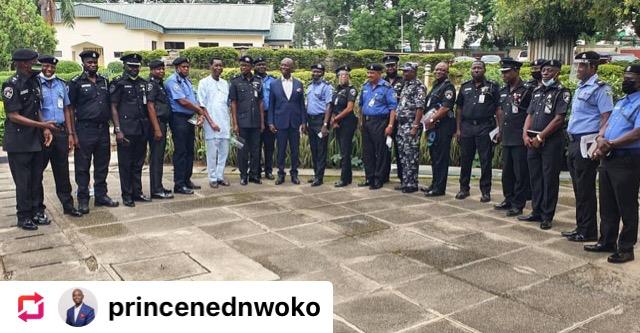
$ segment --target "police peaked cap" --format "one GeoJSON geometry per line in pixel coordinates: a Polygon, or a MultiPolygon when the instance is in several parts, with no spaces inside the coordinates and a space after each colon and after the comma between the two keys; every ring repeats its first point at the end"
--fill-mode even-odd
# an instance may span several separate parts
{"type": "Polygon", "coordinates": [[[600,56],[597,52],[591,51],[585,51],[587,52],[582,52],[576,55],[574,59],[574,62],[579,63],[586,63],[597,62],[600,60],[600,56]]]}
{"type": "Polygon", "coordinates": [[[640,74],[640,64],[634,64],[630,65],[625,68],[625,72],[633,73],[638,74],[640,74]]]}
{"type": "Polygon", "coordinates": [[[152,69],[158,68],[160,67],[164,67],[165,65],[166,64],[162,61],[160,60],[152,60],[149,64],[149,68],[152,69]]]}
{"type": "Polygon", "coordinates": [[[190,63],[189,59],[185,57],[178,57],[171,63],[175,66],[182,65],[180,64],[186,63],[190,63]]]}
{"type": "Polygon", "coordinates": [[[347,65],[341,65],[343,66],[339,66],[335,71],[337,75],[340,71],[342,71],[350,72],[351,68],[347,65]]]}
{"type": "Polygon", "coordinates": [[[261,56],[254,58],[253,64],[255,65],[259,63],[265,62],[265,63],[267,62],[265,58],[261,56]]]}
{"type": "Polygon", "coordinates": [[[249,56],[241,56],[238,61],[241,62],[247,63],[251,65],[254,63],[253,59],[249,56]]]}
{"type": "Polygon", "coordinates": [[[142,57],[141,55],[134,53],[130,54],[128,54],[121,57],[120,59],[124,64],[132,66],[139,66],[141,65],[142,57]]]}
{"type": "Polygon", "coordinates": [[[38,60],[41,64],[49,64],[56,65],[59,61],[58,59],[52,56],[48,55],[43,55],[39,57],[38,60]]]}
{"type": "Polygon", "coordinates": [[[382,72],[384,69],[384,67],[382,65],[378,64],[370,64],[365,68],[368,70],[370,70],[382,72]]]}
{"type": "Polygon", "coordinates": [[[97,59],[101,56],[100,55],[98,52],[87,50],[85,50],[79,54],[79,57],[82,59],[89,58],[93,58],[97,59]]]}
{"type": "Polygon", "coordinates": [[[541,68],[548,67],[554,67],[560,69],[562,64],[560,64],[562,63],[558,60],[552,59],[554,60],[548,60],[544,62],[541,66],[541,68]]]}
{"type": "Polygon", "coordinates": [[[384,56],[382,60],[385,65],[390,64],[395,64],[399,62],[399,57],[394,55],[386,55],[388,56],[384,56]]]}
{"type": "Polygon", "coordinates": [[[15,61],[23,61],[32,60],[38,57],[38,53],[33,50],[24,48],[22,48],[14,51],[12,55],[12,60],[15,61]]]}
{"type": "Polygon", "coordinates": [[[522,65],[522,62],[517,61],[512,58],[508,57],[504,57],[500,62],[500,66],[501,65],[500,71],[505,72],[513,69],[514,70],[520,69],[522,65]]]}
{"type": "Polygon", "coordinates": [[[310,67],[311,70],[315,69],[320,70],[324,72],[325,70],[325,66],[323,64],[317,63],[319,64],[315,64],[310,67]]]}
{"type": "Polygon", "coordinates": [[[537,59],[531,63],[531,66],[541,66],[548,60],[541,58],[539,59],[537,59]]]}

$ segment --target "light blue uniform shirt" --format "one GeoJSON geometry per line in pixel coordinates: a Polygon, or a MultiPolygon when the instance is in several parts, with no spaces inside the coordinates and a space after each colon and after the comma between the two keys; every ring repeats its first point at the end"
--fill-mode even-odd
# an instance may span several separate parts
{"type": "Polygon", "coordinates": [[[177,73],[173,73],[165,82],[165,89],[167,93],[172,111],[176,113],[181,113],[191,115],[195,112],[186,108],[177,103],[177,100],[180,99],[185,98],[195,105],[197,105],[198,102],[195,95],[192,84],[188,79],[180,77],[177,73]]]}
{"type": "Polygon", "coordinates": [[[317,82],[312,81],[307,90],[307,113],[312,116],[321,115],[325,113],[327,106],[331,103],[333,92],[333,87],[324,80],[320,80],[317,82]]]}
{"type": "MultiPolygon", "coordinates": [[[[618,139],[632,130],[640,127],[640,92],[636,92],[626,96],[617,102],[608,121],[608,125],[605,131],[604,138],[608,140],[613,140],[618,139]]],[[[635,142],[622,147],[616,147],[616,149],[640,149],[640,140],[635,142]]]]}
{"type": "Polygon", "coordinates": [[[39,76],[42,92],[42,116],[44,121],[54,121],[58,124],[61,124],[65,122],[64,113],[64,107],[70,104],[67,88],[65,84],[62,80],[55,78],[51,80],[47,80],[39,76]]]}
{"type": "Polygon", "coordinates": [[[396,93],[392,86],[387,81],[380,79],[375,87],[369,82],[365,83],[362,88],[362,92],[359,97],[358,103],[365,116],[380,116],[389,115],[391,110],[395,110],[397,106],[396,93]]]}
{"type": "MultiPolygon", "coordinates": [[[[277,80],[272,76],[271,76],[267,74],[266,75],[262,80],[263,86],[262,84],[263,96],[263,100],[264,112],[268,112],[269,105],[270,85],[272,81],[277,80]]],[[[266,119],[266,114],[265,116],[265,121],[266,119]]]]}
{"type": "Polygon", "coordinates": [[[210,76],[208,76],[199,82],[198,87],[198,99],[201,106],[205,107],[207,111],[215,123],[220,127],[220,131],[215,132],[206,121],[203,124],[205,140],[218,139],[230,139],[229,92],[229,85],[227,81],[221,78],[217,81],[210,76]]]}
{"type": "Polygon", "coordinates": [[[608,85],[602,85],[598,84],[598,75],[594,75],[585,82],[580,82],[577,87],[573,98],[571,114],[568,125],[567,132],[574,135],[593,133],[597,133],[600,129],[600,117],[602,113],[610,112],[613,108],[612,88],[608,85]]]}

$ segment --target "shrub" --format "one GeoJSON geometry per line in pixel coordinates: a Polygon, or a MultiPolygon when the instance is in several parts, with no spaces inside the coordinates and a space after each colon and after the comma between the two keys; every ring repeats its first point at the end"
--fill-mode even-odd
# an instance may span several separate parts
{"type": "Polygon", "coordinates": [[[167,51],[163,49],[158,49],[154,50],[132,51],[126,51],[122,54],[126,55],[128,54],[135,53],[140,54],[142,57],[142,65],[144,66],[148,66],[150,61],[160,59],[164,56],[165,56],[169,55],[167,51]]]}
{"type": "Polygon", "coordinates": [[[107,74],[109,74],[122,73],[124,68],[123,63],[120,61],[114,61],[109,63],[108,62],[106,69],[107,74]]]}
{"type": "Polygon", "coordinates": [[[231,47],[212,47],[208,48],[192,47],[180,52],[180,56],[185,57],[189,59],[192,67],[203,69],[209,68],[210,60],[214,57],[220,58],[226,67],[233,67],[237,66],[237,61],[240,56],[238,51],[231,47]]]}
{"type": "Polygon", "coordinates": [[[381,63],[384,56],[384,52],[382,51],[377,50],[373,50],[363,49],[365,50],[360,50],[356,52],[356,54],[359,58],[360,59],[360,63],[358,67],[364,67],[372,63],[381,63]]]}
{"type": "Polygon", "coordinates": [[[78,72],[82,71],[82,66],[76,62],[72,61],[64,60],[60,60],[56,66],[56,72],[58,75],[62,73],[67,73],[78,72]]]}
{"type": "Polygon", "coordinates": [[[284,58],[291,58],[295,63],[295,68],[308,70],[313,64],[320,63],[324,63],[329,54],[328,50],[316,49],[309,50],[297,49],[277,49],[274,54],[276,63],[278,63],[284,58]]]}
{"type": "Polygon", "coordinates": [[[277,69],[280,61],[276,58],[276,54],[274,50],[266,48],[249,48],[244,54],[249,56],[255,59],[258,57],[264,57],[267,62],[267,69],[270,70],[277,69]]]}
{"type": "Polygon", "coordinates": [[[329,52],[329,57],[328,61],[331,68],[333,70],[338,67],[346,64],[353,68],[362,66],[362,61],[355,51],[352,51],[344,49],[334,49],[329,52]]]}

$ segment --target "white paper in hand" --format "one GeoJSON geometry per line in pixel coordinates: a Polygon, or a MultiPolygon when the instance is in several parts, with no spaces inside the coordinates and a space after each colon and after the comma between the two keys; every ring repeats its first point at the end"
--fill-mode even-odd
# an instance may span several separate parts
{"type": "Polygon", "coordinates": [[[596,147],[596,138],[598,134],[594,132],[594,134],[585,135],[581,137],[580,146],[581,156],[584,158],[590,158],[596,147]]]}
{"type": "Polygon", "coordinates": [[[389,136],[387,136],[386,139],[386,144],[389,149],[393,148],[392,147],[392,138],[389,136]]]}
{"type": "Polygon", "coordinates": [[[499,132],[499,127],[494,128],[489,134],[489,136],[492,142],[497,143],[497,136],[499,132]]]}

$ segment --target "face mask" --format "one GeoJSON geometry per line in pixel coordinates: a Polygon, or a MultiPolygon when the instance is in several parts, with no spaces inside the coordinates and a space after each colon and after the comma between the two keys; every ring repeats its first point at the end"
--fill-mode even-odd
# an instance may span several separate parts
{"type": "Polygon", "coordinates": [[[56,75],[54,74],[50,77],[46,77],[42,72],[39,74],[39,78],[40,77],[48,81],[50,81],[54,79],[55,77],[56,79],[56,75]]]}
{"type": "Polygon", "coordinates": [[[85,69],[86,72],[91,75],[95,75],[97,73],[97,69],[95,70],[85,69]]]}
{"type": "Polygon", "coordinates": [[[541,72],[537,71],[539,72],[532,72],[531,74],[534,79],[538,81],[540,81],[542,79],[542,75],[541,72]]]}
{"type": "Polygon", "coordinates": [[[626,94],[628,95],[633,93],[637,91],[635,87],[636,82],[633,80],[624,80],[622,83],[622,91],[626,94]]]}
{"type": "Polygon", "coordinates": [[[543,85],[546,87],[548,87],[554,84],[555,82],[554,78],[549,80],[542,80],[543,85]]]}
{"type": "Polygon", "coordinates": [[[35,76],[42,72],[42,65],[38,63],[31,65],[31,67],[32,75],[35,76]]]}

